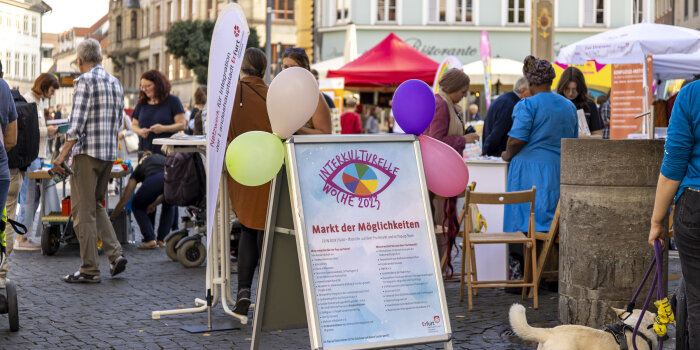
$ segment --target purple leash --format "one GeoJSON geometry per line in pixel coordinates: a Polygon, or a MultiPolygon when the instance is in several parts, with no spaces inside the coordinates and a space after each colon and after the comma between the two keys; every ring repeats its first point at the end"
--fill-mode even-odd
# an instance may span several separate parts
{"type": "MultiPolygon", "coordinates": [[[[652,268],[656,265],[656,269],[649,292],[642,307],[640,316],[633,331],[633,336],[632,343],[635,350],[638,350],[636,343],[636,338],[640,324],[647,308],[654,290],[656,287],[657,300],[663,300],[662,279],[662,270],[663,258],[662,254],[663,250],[660,241],[656,240],[654,244],[655,257],[652,261],[645,275],[645,276],[627,307],[626,311],[631,314],[634,308],[636,298],[638,297],[644,284],[647,280],[651,272],[652,268]]],[[[659,340],[658,350],[662,349],[663,345],[663,338],[657,337],[659,340]]]]}

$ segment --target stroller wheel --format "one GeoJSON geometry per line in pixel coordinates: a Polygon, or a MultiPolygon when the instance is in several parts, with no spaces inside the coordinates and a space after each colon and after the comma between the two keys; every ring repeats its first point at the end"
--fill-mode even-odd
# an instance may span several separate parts
{"type": "Polygon", "coordinates": [[[51,225],[44,228],[42,233],[41,240],[41,246],[43,255],[51,256],[57,252],[60,246],[60,226],[55,225],[51,225]]]}
{"type": "Polygon", "coordinates": [[[178,257],[176,247],[180,240],[188,235],[188,230],[181,230],[173,232],[165,237],[165,250],[168,257],[174,261],[178,261],[178,257]]]}
{"type": "Polygon", "coordinates": [[[178,260],[183,266],[188,267],[196,267],[201,265],[204,261],[206,257],[206,249],[204,245],[198,240],[189,240],[180,246],[177,250],[177,254],[178,260]]]}
{"type": "Polygon", "coordinates": [[[7,282],[6,289],[7,300],[8,312],[8,317],[11,331],[15,332],[19,330],[19,322],[18,309],[16,287],[13,282],[7,282]]]}

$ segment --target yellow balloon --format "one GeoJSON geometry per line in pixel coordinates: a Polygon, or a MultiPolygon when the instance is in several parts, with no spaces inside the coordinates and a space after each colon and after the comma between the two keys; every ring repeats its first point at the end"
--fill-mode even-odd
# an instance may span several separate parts
{"type": "Polygon", "coordinates": [[[279,171],[284,161],[284,147],[279,137],[267,132],[259,131],[252,131],[240,135],[233,140],[228,147],[225,156],[225,161],[227,169],[232,178],[243,185],[250,186],[258,186],[266,183],[273,179],[279,171]]]}

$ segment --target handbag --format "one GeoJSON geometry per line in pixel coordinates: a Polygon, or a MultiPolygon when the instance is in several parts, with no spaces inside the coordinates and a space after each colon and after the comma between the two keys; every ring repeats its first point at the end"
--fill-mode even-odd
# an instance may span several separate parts
{"type": "Polygon", "coordinates": [[[124,140],[125,146],[128,153],[136,152],[138,150],[139,146],[139,138],[137,134],[133,133],[125,135],[124,140]]]}

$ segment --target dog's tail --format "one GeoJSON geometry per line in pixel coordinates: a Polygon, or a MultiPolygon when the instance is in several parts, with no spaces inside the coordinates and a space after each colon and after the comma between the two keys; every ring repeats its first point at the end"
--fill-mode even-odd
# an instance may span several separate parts
{"type": "Polygon", "coordinates": [[[525,307],[519,304],[513,304],[510,309],[509,314],[509,319],[511,326],[517,335],[522,338],[527,340],[536,341],[540,343],[546,342],[550,335],[550,332],[546,329],[532,327],[527,323],[525,307]]]}

